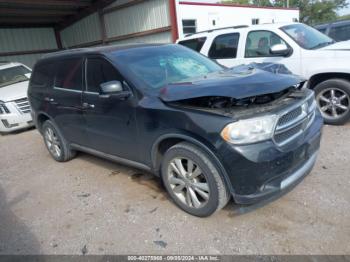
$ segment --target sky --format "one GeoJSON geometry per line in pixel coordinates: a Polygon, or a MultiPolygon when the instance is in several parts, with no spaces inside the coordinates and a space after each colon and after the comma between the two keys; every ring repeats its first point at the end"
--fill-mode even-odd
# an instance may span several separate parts
{"type": "Polygon", "coordinates": [[[346,8],[338,10],[338,14],[341,15],[345,15],[350,14],[350,0],[346,1],[348,2],[349,6],[346,8]]]}
{"type": "MultiPolygon", "coordinates": [[[[350,14],[350,0],[348,0],[349,6],[346,8],[345,8],[338,10],[338,14],[341,15],[345,15],[350,14]]],[[[190,1],[197,2],[208,2],[211,3],[209,2],[213,3],[218,2],[221,0],[192,0],[190,1]]]]}

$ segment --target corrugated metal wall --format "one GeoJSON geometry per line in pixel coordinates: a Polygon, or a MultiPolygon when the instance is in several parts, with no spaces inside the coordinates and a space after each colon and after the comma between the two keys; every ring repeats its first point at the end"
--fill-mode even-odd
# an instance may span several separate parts
{"type": "Polygon", "coordinates": [[[113,37],[125,35],[159,28],[170,26],[169,9],[168,4],[169,2],[165,0],[149,0],[142,3],[118,10],[111,13],[107,13],[105,16],[106,31],[107,37],[113,37]]]}
{"type": "MultiPolygon", "coordinates": [[[[170,26],[169,4],[169,0],[148,0],[134,5],[124,6],[120,9],[104,14],[106,30],[107,43],[112,44],[152,42],[161,43],[171,42],[171,35],[170,31],[163,32],[159,30],[143,36],[137,36],[137,34],[146,31],[165,28],[170,26]],[[119,37],[124,38],[120,41],[112,38],[119,37]]],[[[53,28],[10,28],[6,29],[0,29],[0,53],[4,54],[0,56],[0,60],[20,62],[32,67],[38,58],[44,55],[40,50],[54,50],[58,48],[56,42],[55,33],[53,28]],[[39,51],[35,53],[8,56],[4,53],[13,52],[34,51],[35,50],[39,51]]],[[[60,32],[62,45],[66,48],[92,43],[102,40],[99,16],[96,12],[71,25],[60,32]]],[[[131,0],[118,0],[107,8],[114,7],[128,3],[131,0]]]]}
{"type": "Polygon", "coordinates": [[[144,36],[137,37],[123,40],[113,41],[108,44],[114,45],[112,44],[120,44],[139,43],[168,43],[172,42],[171,34],[168,32],[164,32],[160,33],[144,36]]]}
{"type": "Polygon", "coordinates": [[[65,29],[61,31],[61,39],[63,47],[70,47],[99,40],[101,40],[101,34],[98,15],[97,13],[93,13],[65,29]]]}
{"type": "MultiPolygon", "coordinates": [[[[119,37],[127,35],[170,26],[169,4],[169,0],[148,0],[141,3],[122,8],[118,10],[104,14],[104,17],[106,29],[106,35],[108,44],[123,43],[150,42],[162,43],[171,42],[171,35],[170,31],[168,32],[157,33],[150,35],[136,37],[120,40],[111,41],[107,38],[119,37]]],[[[99,17],[97,12],[89,16],[68,27],[60,32],[61,36],[62,45],[67,48],[91,43],[102,40],[99,17]]],[[[130,2],[130,0],[118,0],[103,10],[113,7],[119,6],[130,2]]]]}
{"type": "MultiPolygon", "coordinates": [[[[57,49],[57,46],[54,31],[52,28],[2,28],[0,31],[0,53],[12,52],[29,51],[38,50],[57,49]]],[[[0,56],[0,60],[9,61],[20,62],[32,67],[36,60],[44,54],[23,54],[25,55],[7,56],[0,56]]]]}

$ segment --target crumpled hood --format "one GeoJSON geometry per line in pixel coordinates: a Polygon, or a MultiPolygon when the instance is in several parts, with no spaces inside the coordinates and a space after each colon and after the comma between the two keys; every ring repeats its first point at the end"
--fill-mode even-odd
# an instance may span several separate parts
{"type": "Polygon", "coordinates": [[[21,82],[6,86],[0,88],[0,101],[2,101],[6,102],[11,101],[22,98],[27,97],[27,93],[28,85],[29,81],[24,81],[22,82],[21,82]]]}
{"type": "Polygon", "coordinates": [[[249,66],[240,66],[231,69],[208,75],[206,78],[198,79],[189,82],[170,84],[160,90],[160,97],[164,102],[168,102],[194,98],[212,96],[231,97],[236,99],[240,99],[250,97],[280,92],[289,87],[297,85],[305,80],[295,75],[287,74],[277,74],[269,72],[249,66]]]}
{"type": "Polygon", "coordinates": [[[338,42],[333,44],[320,49],[321,50],[325,50],[338,51],[336,50],[343,51],[350,51],[350,40],[346,41],[344,41],[338,42]]]}

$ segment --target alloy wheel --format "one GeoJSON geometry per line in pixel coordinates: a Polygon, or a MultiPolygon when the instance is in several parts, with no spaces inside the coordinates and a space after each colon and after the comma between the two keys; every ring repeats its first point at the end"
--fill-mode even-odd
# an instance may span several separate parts
{"type": "Polygon", "coordinates": [[[171,188],[174,194],[181,202],[189,207],[194,208],[200,208],[207,204],[209,200],[210,196],[210,192],[208,183],[206,178],[204,174],[198,165],[193,160],[186,158],[182,157],[173,159],[169,164],[168,169],[168,180],[171,188]]]}
{"type": "Polygon", "coordinates": [[[45,132],[45,141],[50,152],[54,157],[58,158],[60,157],[62,152],[60,143],[58,138],[55,132],[52,128],[48,127],[45,132]]]}
{"type": "Polygon", "coordinates": [[[337,88],[327,88],[319,93],[316,98],[318,105],[323,116],[324,117],[328,119],[337,119],[342,117],[348,113],[350,109],[350,100],[349,95],[342,90],[337,88]]]}

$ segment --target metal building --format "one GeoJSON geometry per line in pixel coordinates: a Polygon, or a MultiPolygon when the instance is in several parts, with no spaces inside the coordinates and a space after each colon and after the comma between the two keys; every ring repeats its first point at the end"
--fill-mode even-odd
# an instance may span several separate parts
{"type": "MultiPolygon", "coordinates": [[[[179,0],[29,0],[0,0],[0,61],[12,61],[21,62],[32,67],[36,60],[44,54],[62,49],[112,44],[138,42],[158,42],[162,43],[173,42],[187,30],[197,30],[208,29],[210,25],[205,23],[215,23],[211,26],[220,26],[224,22],[231,23],[230,19],[224,19],[225,12],[231,12],[235,9],[252,8],[232,5],[213,5],[193,3],[179,0]],[[215,8],[215,13],[205,10],[209,8],[212,12],[215,8]],[[193,24],[188,25],[188,21],[193,24]]],[[[264,13],[264,18],[281,12],[281,8],[274,10],[270,8],[267,12],[263,7],[251,12],[258,19],[257,13],[264,13]]],[[[294,17],[299,16],[298,10],[283,11],[283,17],[294,17]]],[[[232,21],[232,25],[244,22],[236,15],[236,19],[232,21]]]]}

